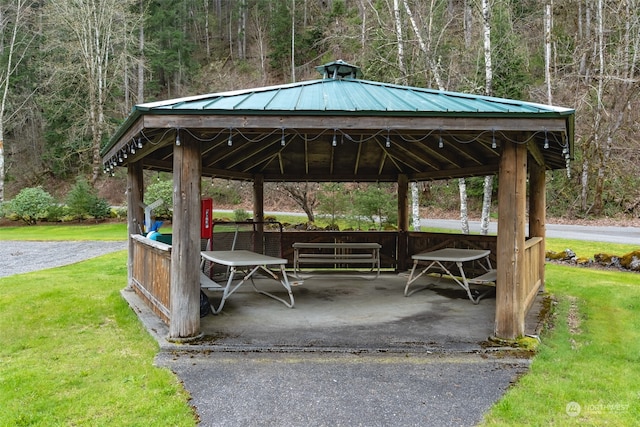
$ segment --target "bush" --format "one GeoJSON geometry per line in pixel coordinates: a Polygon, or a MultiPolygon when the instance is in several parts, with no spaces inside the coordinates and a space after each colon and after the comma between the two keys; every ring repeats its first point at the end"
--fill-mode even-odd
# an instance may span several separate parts
{"type": "Polygon", "coordinates": [[[237,209],[233,211],[234,215],[234,220],[238,222],[248,221],[251,217],[250,213],[243,209],[237,209]]]}
{"type": "Polygon", "coordinates": [[[36,224],[38,220],[42,220],[47,218],[48,212],[55,203],[53,197],[41,187],[23,188],[12,200],[5,204],[4,209],[6,213],[15,215],[19,219],[30,225],[36,224]]]}
{"type": "Polygon", "coordinates": [[[159,199],[163,200],[163,204],[153,210],[153,216],[160,219],[172,219],[173,195],[173,184],[171,180],[159,180],[149,185],[145,191],[144,200],[145,205],[150,205],[159,199]]]}
{"type": "Polygon", "coordinates": [[[46,220],[49,222],[56,222],[63,221],[65,218],[70,216],[67,207],[62,205],[54,204],[48,209],[47,214],[46,220]]]}
{"type": "Polygon", "coordinates": [[[104,219],[110,217],[110,206],[108,202],[97,195],[97,191],[90,186],[86,179],[78,177],[75,185],[67,196],[67,206],[69,214],[72,218],[80,220],[89,218],[104,219]]]}

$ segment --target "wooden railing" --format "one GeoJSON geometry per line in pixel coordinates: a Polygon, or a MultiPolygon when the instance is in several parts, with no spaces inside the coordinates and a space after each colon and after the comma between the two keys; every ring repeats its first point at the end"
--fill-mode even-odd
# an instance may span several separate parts
{"type": "Polygon", "coordinates": [[[139,235],[132,235],[133,261],[131,280],[131,284],[137,294],[146,301],[153,311],[161,317],[164,322],[169,323],[170,316],[171,246],[167,244],[151,240],[139,235]]]}
{"type": "Polygon", "coordinates": [[[522,304],[523,316],[529,311],[538,292],[544,281],[544,266],[545,262],[544,245],[544,239],[541,237],[535,237],[528,239],[525,243],[524,266],[524,293],[523,291],[524,300],[522,304]]]}

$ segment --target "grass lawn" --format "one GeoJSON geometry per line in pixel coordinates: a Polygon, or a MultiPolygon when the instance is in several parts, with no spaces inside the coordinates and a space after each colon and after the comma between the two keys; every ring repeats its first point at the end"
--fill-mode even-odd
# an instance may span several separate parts
{"type": "Polygon", "coordinates": [[[7,227],[0,227],[0,240],[48,241],[63,241],[67,240],[72,241],[88,240],[99,241],[123,241],[127,239],[127,225],[124,221],[115,223],[93,224],[78,224],[42,225],[32,226],[22,225],[7,227]]]}
{"type": "Polygon", "coordinates": [[[152,366],[158,347],[119,293],[126,283],[126,252],[122,251],[69,266],[0,278],[0,330],[3,336],[0,351],[0,426],[64,426],[77,425],[152,426],[195,426],[195,417],[188,403],[189,397],[178,380],[170,371],[152,366]]]}
{"type": "Polygon", "coordinates": [[[640,277],[639,273],[597,270],[548,264],[546,268],[546,288],[557,301],[553,311],[552,327],[543,334],[541,344],[533,361],[530,372],[521,378],[492,409],[485,419],[485,425],[545,425],[636,426],[640,417],[640,309],[640,277]]]}

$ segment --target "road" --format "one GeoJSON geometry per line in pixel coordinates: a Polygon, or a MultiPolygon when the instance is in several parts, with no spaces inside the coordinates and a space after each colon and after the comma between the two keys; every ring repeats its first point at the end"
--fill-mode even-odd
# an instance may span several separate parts
{"type": "MultiPolygon", "coordinates": [[[[606,226],[591,226],[577,225],[555,224],[546,224],[546,236],[550,238],[558,238],[628,244],[640,245],[640,228],[636,227],[606,226]]],[[[424,227],[450,229],[460,229],[460,220],[432,219],[422,219],[420,224],[424,227]]],[[[470,221],[470,232],[480,232],[480,221],[470,221]]],[[[497,229],[497,224],[495,221],[490,223],[489,232],[495,234],[497,229]]]]}

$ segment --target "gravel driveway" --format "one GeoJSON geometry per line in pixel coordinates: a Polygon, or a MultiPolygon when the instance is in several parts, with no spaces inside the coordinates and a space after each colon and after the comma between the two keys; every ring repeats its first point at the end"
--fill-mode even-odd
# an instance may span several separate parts
{"type": "Polygon", "coordinates": [[[20,274],[49,268],[62,266],[71,264],[112,252],[127,249],[127,241],[48,241],[44,242],[34,241],[0,241],[0,278],[16,274],[20,274]]]}

